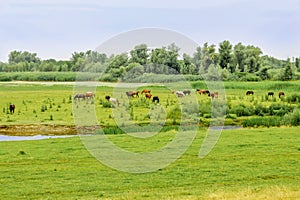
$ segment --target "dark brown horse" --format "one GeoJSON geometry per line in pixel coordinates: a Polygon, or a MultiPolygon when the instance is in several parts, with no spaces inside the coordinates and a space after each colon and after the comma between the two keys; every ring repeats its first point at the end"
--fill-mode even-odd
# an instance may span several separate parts
{"type": "Polygon", "coordinates": [[[82,99],[85,100],[86,99],[86,95],[84,94],[78,94],[74,95],[74,101],[82,99]]]}
{"type": "Polygon", "coordinates": [[[282,98],[280,97],[285,95],[284,92],[279,92],[279,98],[282,98]]]}
{"type": "Polygon", "coordinates": [[[148,93],[151,93],[151,90],[145,89],[143,90],[142,90],[141,94],[146,93],[144,94],[148,93]]]}
{"type": "Polygon", "coordinates": [[[274,92],[268,92],[268,96],[272,96],[273,97],[274,96],[274,92]]]}
{"type": "Polygon", "coordinates": [[[10,104],[9,106],[10,114],[13,114],[15,111],[15,105],[14,104],[10,104]]]}
{"type": "Polygon", "coordinates": [[[126,92],[126,95],[130,98],[131,97],[135,97],[133,96],[139,97],[138,93],[140,92],[136,91],[128,91],[130,92],[126,92]]]}
{"type": "Polygon", "coordinates": [[[152,102],[156,102],[159,103],[159,97],[157,96],[153,96],[153,98],[152,102]]]}
{"type": "Polygon", "coordinates": [[[253,95],[254,93],[254,91],[248,91],[247,90],[246,95],[253,95]]]}
{"type": "Polygon", "coordinates": [[[190,95],[191,93],[191,91],[189,90],[183,90],[184,95],[190,95]]]}

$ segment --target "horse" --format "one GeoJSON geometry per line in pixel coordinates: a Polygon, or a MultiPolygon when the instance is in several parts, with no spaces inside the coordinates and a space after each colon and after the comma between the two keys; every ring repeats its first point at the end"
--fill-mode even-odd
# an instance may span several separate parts
{"type": "Polygon", "coordinates": [[[205,90],[197,89],[196,92],[201,95],[202,94],[209,94],[210,93],[209,90],[205,90]]]}
{"type": "Polygon", "coordinates": [[[152,102],[156,102],[159,103],[159,97],[157,96],[153,96],[152,102]]]}
{"type": "Polygon", "coordinates": [[[86,99],[86,95],[84,94],[78,94],[74,95],[74,101],[82,99],[85,100],[86,99]]]}
{"type": "Polygon", "coordinates": [[[146,98],[151,99],[152,95],[153,94],[147,93],[145,95],[146,98]]]}
{"type": "Polygon", "coordinates": [[[190,95],[191,93],[191,91],[189,90],[183,90],[182,93],[183,91],[184,95],[190,95]]]}
{"type": "Polygon", "coordinates": [[[15,105],[14,104],[10,104],[9,106],[10,114],[13,114],[15,110],[15,105]]]}
{"type": "Polygon", "coordinates": [[[138,93],[140,92],[136,91],[128,91],[130,92],[126,92],[126,95],[130,98],[131,97],[135,97],[133,96],[139,97],[138,93]]]}
{"type": "Polygon", "coordinates": [[[246,95],[253,95],[255,93],[252,91],[248,91],[247,90],[246,95]]]}
{"type": "Polygon", "coordinates": [[[109,96],[105,96],[105,99],[108,100],[108,101],[113,103],[119,106],[119,102],[118,99],[114,98],[112,98],[109,96]]]}
{"type": "Polygon", "coordinates": [[[218,94],[219,96],[218,92],[213,92],[215,93],[210,93],[207,95],[213,98],[213,99],[218,98],[218,94]]]}
{"type": "Polygon", "coordinates": [[[176,94],[177,97],[184,97],[185,95],[183,92],[179,91],[173,91],[172,94],[176,94]]]}
{"type": "Polygon", "coordinates": [[[143,90],[142,90],[141,94],[146,93],[144,94],[148,93],[151,93],[151,90],[145,89],[143,90]]]}
{"type": "Polygon", "coordinates": [[[284,92],[279,92],[279,98],[282,98],[280,97],[285,95],[284,92]]]}
{"type": "Polygon", "coordinates": [[[268,92],[268,96],[272,96],[273,98],[274,92],[268,92]]]}
{"type": "Polygon", "coordinates": [[[92,92],[86,92],[85,97],[86,98],[90,99],[95,97],[95,94],[92,92]]]}

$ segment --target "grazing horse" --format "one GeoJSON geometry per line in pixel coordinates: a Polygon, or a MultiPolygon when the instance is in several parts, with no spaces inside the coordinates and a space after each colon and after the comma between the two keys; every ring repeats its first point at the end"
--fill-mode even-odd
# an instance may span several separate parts
{"type": "Polygon", "coordinates": [[[284,92],[279,92],[279,98],[282,98],[280,97],[285,95],[284,92]]]}
{"type": "Polygon", "coordinates": [[[213,92],[215,93],[210,93],[207,95],[213,98],[213,99],[218,98],[218,94],[219,96],[218,92],[213,92]]]}
{"type": "Polygon", "coordinates": [[[253,95],[255,93],[252,91],[248,91],[247,90],[246,95],[253,95]]]}
{"type": "Polygon", "coordinates": [[[138,93],[140,92],[136,91],[128,91],[130,92],[126,92],[126,95],[130,98],[131,97],[135,97],[133,96],[139,97],[138,93]]]}
{"type": "Polygon", "coordinates": [[[85,100],[86,99],[86,95],[84,94],[76,94],[74,97],[74,101],[82,99],[85,100]]]}
{"type": "Polygon", "coordinates": [[[274,92],[268,92],[268,96],[272,96],[273,98],[274,92]]]}
{"type": "Polygon", "coordinates": [[[184,97],[185,95],[183,92],[179,91],[173,91],[172,94],[176,94],[177,97],[184,97]]]}
{"type": "Polygon", "coordinates": [[[153,94],[147,93],[145,95],[146,98],[151,99],[152,95],[153,94]]]}
{"type": "Polygon", "coordinates": [[[197,89],[196,92],[201,95],[202,94],[210,94],[209,90],[205,90],[197,89]]]}
{"type": "Polygon", "coordinates": [[[105,96],[105,99],[108,100],[108,101],[113,103],[119,106],[119,102],[118,99],[114,98],[112,98],[109,96],[105,96]]]}
{"type": "Polygon", "coordinates": [[[85,98],[89,99],[93,99],[95,96],[96,95],[92,92],[86,92],[85,97],[85,98]]]}
{"type": "Polygon", "coordinates": [[[151,90],[145,89],[143,90],[142,90],[141,94],[146,93],[144,94],[148,93],[151,93],[151,90]]]}
{"type": "Polygon", "coordinates": [[[152,102],[156,102],[159,103],[159,97],[157,96],[153,96],[153,98],[152,102]]]}
{"type": "Polygon", "coordinates": [[[14,104],[10,104],[9,106],[10,114],[13,114],[15,110],[15,105],[14,104]]]}
{"type": "Polygon", "coordinates": [[[190,95],[191,93],[191,91],[189,90],[183,90],[184,95],[190,95]]]}

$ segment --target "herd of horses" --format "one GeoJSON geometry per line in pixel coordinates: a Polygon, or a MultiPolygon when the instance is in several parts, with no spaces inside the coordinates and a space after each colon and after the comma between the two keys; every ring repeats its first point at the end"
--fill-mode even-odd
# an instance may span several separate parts
{"type": "MultiPolygon", "coordinates": [[[[76,101],[94,99],[95,95],[95,93],[91,92],[86,92],[85,94],[81,93],[82,94],[75,94],[73,99],[76,103],[76,101]]],[[[200,95],[206,95],[212,98],[213,99],[218,98],[219,94],[218,92],[211,92],[208,90],[196,89],[196,93],[200,95]]],[[[158,96],[154,96],[151,94],[151,90],[147,89],[143,89],[140,95],[144,95],[147,99],[151,99],[152,97],[152,102],[157,103],[160,101],[158,96]]],[[[172,94],[174,94],[178,97],[181,98],[183,97],[191,94],[191,90],[184,90],[182,91],[172,91],[172,94]]],[[[137,97],[139,97],[139,91],[127,91],[129,92],[125,92],[128,98],[137,97]]],[[[108,101],[118,106],[120,104],[118,99],[117,98],[113,98],[107,95],[105,98],[108,101]]],[[[11,113],[12,115],[15,111],[15,105],[11,103],[9,106],[10,115],[11,113]]],[[[250,90],[246,91],[246,95],[254,95],[254,91],[250,90]]],[[[280,98],[285,95],[285,93],[281,91],[277,93],[279,97],[280,98]]],[[[267,95],[273,97],[275,93],[271,91],[267,93],[267,95]]]]}
{"type": "MultiPolygon", "coordinates": [[[[140,94],[140,92],[136,90],[124,92],[128,98],[139,98],[141,95],[146,97],[148,99],[152,99],[152,102],[157,103],[160,101],[158,96],[154,96],[151,94],[151,90],[147,89],[143,89],[140,94]]],[[[206,95],[211,98],[214,99],[218,98],[219,94],[218,92],[210,92],[209,90],[197,89],[196,88],[196,92],[200,95],[206,95]]],[[[87,92],[84,94],[76,94],[74,97],[74,101],[82,99],[84,100],[94,98],[95,94],[91,92],[87,92]]],[[[183,97],[191,94],[191,90],[187,90],[179,91],[172,91],[172,94],[175,94],[178,98],[182,98],[183,97]]],[[[118,106],[120,105],[119,100],[110,96],[106,95],[105,98],[108,101],[118,106]]],[[[246,95],[254,95],[254,91],[250,90],[246,92],[246,95]]],[[[268,92],[267,95],[272,97],[274,96],[274,92],[268,92]]],[[[283,91],[278,93],[280,99],[281,96],[285,95],[283,91]]]]}
{"type": "MultiPolygon", "coordinates": [[[[254,91],[250,91],[252,90],[248,91],[247,90],[246,95],[254,95],[254,91]]],[[[281,92],[278,93],[279,98],[280,98],[285,95],[285,93],[281,91],[281,92]]],[[[273,97],[275,93],[271,91],[267,93],[267,95],[273,97]]]]}

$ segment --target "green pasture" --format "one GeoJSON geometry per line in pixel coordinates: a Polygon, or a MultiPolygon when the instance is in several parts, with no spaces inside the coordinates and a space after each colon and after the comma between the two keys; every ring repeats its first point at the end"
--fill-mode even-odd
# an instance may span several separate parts
{"type": "MultiPolygon", "coordinates": [[[[221,93],[218,99],[213,100],[205,95],[200,95],[193,92],[191,96],[187,96],[183,98],[177,98],[171,91],[177,88],[181,91],[186,86],[180,82],[176,83],[172,88],[157,85],[144,86],[136,88],[140,91],[145,88],[150,89],[152,94],[160,98],[160,104],[152,103],[152,101],[144,97],[127,99],[125,92],[133,89],[129,87],[117,88],[105,86],[91,87],[85,86],[75,87],[72,85],[51,85],[12,83],[0,83],[0,96],[0,125],[52,124],[59,125],[73,125],[77,123],[74,119],[74,115],[82,115],[83,118],[91,118],[95,119],[97,124],[107,127],[118,125],[119,126],[126,126],[132,122],[142,125],[152,122],[158,124],[177,125],[183,122],[181,116],[184,113],[188,118],[187,123],[193,123],[200,119],[200,125],[208,125],[212,116],[211,107],[213,103],[218,116],[222,116],[222,110],[227,112],[225,124],[230,125],[238,125],[242,124],[243,119],[256,115],[267,117],[270,115],[268,110],[270,106],[279,107],[272,114],[279,112],[282,116],[299,106],[300,98],[300,81],[283,82],[273,81],[267,81],[265,82],[224,82],[225,88],[225,93],[221,93]],[[73,103],[73,95],[76,93],[84,93],[91,90],[96,92],[96,96],[94,100],[84,101],[73,103]],[[118,98],[120,102],[120,106],[115,106],[108,103],[105,98],[106,94],[118,98]],[[8,105],[13,102],[16,106],[15,114],[11,115],[8,111],[8,105]],[[254,95],[246,96],[246,90],[254,90],[254,95]],[[285,91],[285,96],[279,99],[278,94],[279,91],[285,91]],[[268,97],[267,93],[272,90],[275,94],[274,97],[268,97]],[[267,109],[266,113],[258,111],[254,111],[254,109],[267,109]],[[116,119],[123,123],[116,123],[116,119]]],[[[204,81],[192,82],[190,84],[193,89],[208,89],[204,81]]]]}
{"type": "MultiPolygon", "coordinates": [[[[203,159],[198,159],[198,153],[206,133],[206,129],[200,129],[194,141],[187,151],[177,160],[165,168],[152,173],[136,174],[124,173],[110,168],[102,164],[92,157],[82,144],[79,137],[60,139],[50,139],[35,141],[0,142],[0,199],[7,199],[271,199],[297,199],[300,195],[300,133],[297,127],[283,127],[279,128],[244,129],[223,131],[218,142],[212,151],[203,159]]],[[[133,139],[125,135],[109,135],[110,140],[122,148],[132,152],[144,152],[145,148],[151,150],[159,149],[174,138],[174,131],[159,134],[147,139],[133,139]]]]}

